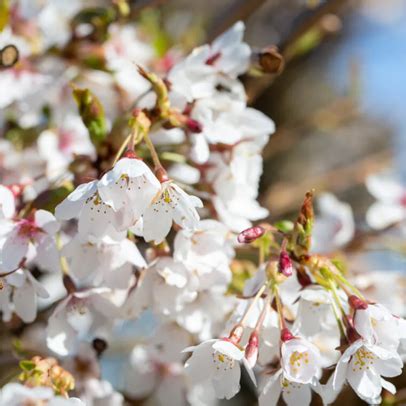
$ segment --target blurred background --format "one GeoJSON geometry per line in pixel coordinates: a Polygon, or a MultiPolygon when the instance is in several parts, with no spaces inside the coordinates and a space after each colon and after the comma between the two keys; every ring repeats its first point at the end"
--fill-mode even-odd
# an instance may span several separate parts
{"type": "MultiPolygon", "coordinates": [[[[354,271],[364,270],[406,273],[406,247],[403,230],[391,229],[377,235],[370,231],[365,222],[365,213],[374,200],[365,187],[366,177],[389,167],[398,173],[406,184],[406,116],[405,111],[406,79],[406,0],[203,0],[134,0],[132,9],[139,13],[141,24],[156,40],[156,46],[164,49],[173,44],[180,44],[185,50],[211,40],[241,18],[246,24],[246,42],[259,51],[272,50],[271,73],[250,75],[243,78],[251,104],[268,115],[275,121],[277,130],[266,147],[264,155],[265,164],[261,184],[260,202],[270,210],[270,220],[295,218],[306,191],[314,188],[317,194],[326,191],[334,193],[339,199],[351,205],[357,226],[356,238],[346,247],[347,261],[354,271]],[[385,242],[397,237],[396,249],[385,242]],[[283,63],[277,59],[283,55],[283,63]]],[[[116,359],[113,344],[104,361],[103,369],[105,377],[113,382],[122,359],[116,359]]],[[[335,404],[361,404],[360,400],[349,390],[342,393],[335,404]]],[[[256,402],[252,392],[248,389],[239,395],[233,404],[250,405],[256,402]]],[[[406,405],[406,394],[401,391],[396,400],[385,396],[385,405],[406,405]]],[[[142,337],[150,328],[147,318],[138,323],[135,329],[142,337]]],[[[401,298],[406,299],[406,284],[396,286],[401,298]]],[[[397,378],[396,386],[406,388],[405,376],[397,378]]],[[[134,328],[121,332],[124,343],[126,334],[134,336],[134,328]]],[[[389,282],[387,295],[391,295],[391,287],[389,282]]]]}

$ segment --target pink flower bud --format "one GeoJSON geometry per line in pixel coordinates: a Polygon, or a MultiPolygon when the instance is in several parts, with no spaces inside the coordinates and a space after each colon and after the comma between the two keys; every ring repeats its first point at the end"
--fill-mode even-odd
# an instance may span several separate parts
{"type": "Polygon", "coordinates": [[[293,272],[293,265],[291,260],[288,254],[285,250],[280,251],[279,261],[279,265],[278,269],[280,273],[281,273],[287,277],[291,276],[293,272]]]}
{"type": "Polygon", "coordinates": [[[281,331],[281,341],[284,342],[291,340],[295,338],[288,328],[283,328],[281,331]]]}
{"type": "Polygon", "coordinates": [[[257,362],[259,349],[259,339],[257,331],[254,330],[251,334],[249,338],[248,344],[245,350],[245,357],[247,361],[250,368],[253,368],[257,362]]]}
{"type": "Polygon", "coordinates": [[[194,133],[198,133],[202,132],[202,127],[201,123],[196,120],[192,119],[193,118],[188,118],[186,122],[186,125],[189,130],[194,133]]]}
{"type": "Polygon", "coordinates": [[[26,185],[18,184],[10,184],[12,185],[8,185],[7,187],[13,194],[15,198],[17,198],[21,196],[24,190],[25,186],[26,185]]]}
{"type": "Polygon", "coordinates": [[[359,298],[359,297],[355,295],[351,295],[348,299],[348,302],[351,307],[352,308],[356,310],[364,310],[368,308],[368,304],[363,300],[359,298]]]}
{"type": "Polygon", "coordinates": [[[238,235],[237,239],[239,243],[243,243],[247,244],[252,242],[259,238],[265,233],[265,229],[263,227],[259,226],[253,226],[243,231],[238,235]]]}

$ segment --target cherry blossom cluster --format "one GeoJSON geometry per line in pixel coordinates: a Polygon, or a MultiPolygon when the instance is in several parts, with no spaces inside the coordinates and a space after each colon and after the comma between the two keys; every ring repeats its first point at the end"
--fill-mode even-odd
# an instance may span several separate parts
{"type": "Polygon", "coordinates": [[[188,56],[172,49],[159,57],[139,27],[119,18],[126,9],[126,1],[114,1],[111,20],[98,9],[82,13],[83,2],[29,2],[12,0],[9,23],[0,34],[0,47],[12,44],[18,49],[20,61],[13,67],[0,71],[0,82],[11,91],[0,94],[4,137],[0,141],[1,182],[0,189],[0,310],[5,326],[19,325],[23,331],[20,338],[24,351],[42,355],[21,362],[20,383],[10,382],[0,392],[0,405],[40,404],[53,405],[124,405],[126,399],[160,405],[211,405],[219,399],[231,399],[240,391],[242,376],[245,387],[257,393],[260,405],[276,405],[281,396],[287,405],[309,405],[314,391],[326,405],[334,401],[346,382],[366,403],[380,403],[382,389],[395,393],[395,386],[385,379],[401,374],[406,336],[406,322],[384,306],[364,296],[330,254],[352,240],[355,228],[351,208],[328,193],[319,198],[320,218],[314,219],[312,193],[307,194],[296,221],[252,225],[269,214],[257,201],[262,170],[262,151],[275,129],[273,121],[247,104],[247,97],[240,76],[249,72],[254,53],[243,39],[244,23],[238,22],[211,43],[195,48],[188,56]],[[103,363],[116,346],[124,354],[114,386],[101,372],[103,363]],[[153,326],[148,339],[137,339],[136,329],[143,322],[153,326]]]}

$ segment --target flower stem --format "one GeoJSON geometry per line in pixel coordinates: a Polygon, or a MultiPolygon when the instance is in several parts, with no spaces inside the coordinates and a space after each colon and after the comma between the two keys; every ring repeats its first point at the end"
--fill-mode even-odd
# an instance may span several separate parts
{"type": "Polygon", "coordinates": [[[114,166],[120,158],[130,141],[133,137],[133,132],[130,133],[132,134],[129,134],[121,145],[119,150],[118,151],[113,162],[112,166],[114,166]]]}
{"type": "Polygon", "coordinates": [[[265,290],[267,286],[266,282],[258,291],[250,304],[246,310],[239,323],[240,325],[244,325],[246,323],[249,313],[251,312],[255,305],[258,300],[261,296],[265,290]]]}
{"type": "Polygon", "coordinates": [[[286,324],[283,313],[283,306],[280,297],[278,289],[278,286],[275,284],[273,287],[273,291],[275,299],[277,310],[278,315],[279,317],[280,329],[281,331],[286,328],[286,324]]]}
{"type": "Polygon", "coordinates": [[[265,301],[264,306],[257,321],[255,328],[255,331],[258,332],[261,328],[268,310],[270,303],[271,296],[269,295],[268,295],[265,301]]]}
{"type": "Polygon", "coordinates": [[[149,136],[149,134],[145,133],[144,136],[144,140],[149,150],[154,164],[155,170],[156,170],[163,167],[161,163],[157,152],[154,145],[151,140],[149,136]]]}

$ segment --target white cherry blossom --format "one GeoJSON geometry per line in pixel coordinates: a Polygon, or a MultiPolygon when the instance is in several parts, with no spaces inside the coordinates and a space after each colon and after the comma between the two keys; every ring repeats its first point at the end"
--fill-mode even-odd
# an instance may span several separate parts
{"type": "MultiPolygon", "coordinates": [[[[194,347],[185,348],[184,352],[192,352],[191,356],[185,364],[186,373],[192,384],[202,384],[214,389],[217,398],[222,399],[229,399],[236,395],[240,388],[241,367],[240,362],[244,362],[244,351],[233,343],[225,339],[212,339],[204,342],[194,347]]],[[[248,366],[247,370],[251,371],[248,366]]]]}
{"type": "Polygon", "coordinates": [[[200,199],[185,192],[171,180],[161,183],[161,188],[154,198],[151,205],[147,208],[143,216],[143,237],[147,242],[152,241],[157,244],[163,241],[169,232],[173,222],[185,229],[191,231],[195,230],[198,224],[199,219],[199,215],[196,210],[196,207],[201,208],[203,205],[200,199]]]}
{"type": "Polygon", "coordinates": [[[30,247],[34,247],[36,251],[34,261],[41,269],[52,271],[59,270],[59,255],[55,240],[55,235],[59,229],[59,224],[50,212],[43,210],[37,210],[32,218],[19,220],[15,221],[3,237],[3,241],[0,248],[0,269],[7,272],[17,269],[20,265],[27,257],[30,247]]]}
{"type": "Polygon", "coordinates": [[[18,270],[5,277],[0,277],[0,308],[3,317],[3,321],[10,321],[13,309],[17,315],[26,323],[30,323],[35,320],[37,313],[37,297],[46,298],[48,297],[48,291],[32,276],[31,272],[25,269],[18,269],[18,270]]]}
{"type": "Polygon", "coordinates": [[[120,224],[120,229],[126,229],[134,225],[135,223],[150,205],[154,197],[159,191],[161,186],[158,180],[146,164],[139,159],[123,158],[117,162],[113,168],[104,175],[98,183],[98,191],[100,196],[104,203],[110,206],[116,212],[120,212],[122,217],[122,224],[120,224]]]}
{"type": "Polygon", "coordinates": [[[316,253],[326,253],[331,252],[344,246],[353,238],[355,230],[355,224],[352,209],[350,205],[338,200],[333,194],[327,193],[323,193],[318,197],[317,202],[319,213],[316,217],[313,229],[312,240],[312,251],[316,253]]]}
{"type": "Polygon", "coordinates": [[[367,190],[378,200],[367,210],[366,219],[369,226],[375,229],[383,229],[398,222],[405,220],[406,216],[406,210],[405,206],[406,196],[406,189],[398,176],[390,172],[383,172],[369,176],[366,181],[367,190]]]}
{"type": "Polygon", "coordinates": [[[403,364],[401,359],[397,353],[372,344],[369,344],[361,340],[357,340],[348,347],[342,355],[338,362],[333,376],[328,385],[329,397],[333,398],[331,392],[339,394],[346,380],[359,397],[370,404],[380,404],[380,395],[383,387],[391,393],[397,392],[394,385],[381,377],[394,377],[401,374],[403,364]]]}
{"type": "Polygon", "coordinates": [[[305,406],[310,405],[312,396],[312,390],[320,394],[322,390],[321,386],[316,378],[310,383],[305,384],[291,381],[285,377],[281,369],[276,372],[268,379],[266,380],[259,397],[259,406],[276,406],[281,395],[287,406],[294,406],[301,405],[305,406]]]}
{"type": "Polygon", "coordinates": [[[68,399],[61,396],[55,396],[53,390],[48,387],[33,387],[33,388],[25,386],[19,383],[9,383],[0,390],[0,406],[9,406],[34,405],[38,404],[46,406],[85,406],[85,404],[80,400],[76,398],[70,398],[68,399]]]}
{"type": "Polygon", "coordinates": [[[125,231],[117,231],[122,223],[122,218],[120,213],[115,212],[111,206],[103,202],[97,191],[97,185],[98,181],[91,181],[91,182],[79,185],[73,192],[69,194],[67,198],[58,205],[55,210],[56,217],[60,220],[69,220],[74,218],[78,218],[78,229],[80,236],[92,242],[96,242],[104,239],[115,240],[117,241],[125,238],[125,231]]]}
{"type": "Polygon", "coordinates": [[[309,287],[300,292],[300,296],[297,314],[294,325],[293,331],[297,331],[305,337],[310,337],[322,331],[336,327],[336,322],[332,307],[332,301],[330,293],[324,289],[315,287],[309,287]]]}
{"type": "Polygon", "coordinates": [[[234,251],[232,247],[228,229],[222,223],[212,220],[203,220],[198,223],[196,231],[192,234],[186,230],[182,230],[177,233],[174,244],[174,258],[182,262],[190,271],[195,273],[199,279],[199,289],[203,290],[216,285],[227,287],[231,280],[230,262],[234,255],[234,251]]]}
{"type": "Polygon", "coordinates": [[[120,295],[116,295],[110,289],[104,288],[96,288],[70,294],[62,301],[58,304],[48,321],[47,332],[47,342],[48,348],[59,355],[64,356],[76,351],[80,341],[85,339],[90,336],[97,337],[106,335],[113,324],[114,318],[118,316],[118,309],[124,299],[120,295]]]}
{"type": "Polygon", "coordinates": [[[393,315],[387,308],[380,304],[369,304],[366,309],[356,309],[354,317],[354,327],[364,340],[372,344],[385,348],[392,349],[396,351],[402,338],[406,338],[406,321],[393,315]]]}
{"type": "Polygon", "coordinates": [[[321,371],[321,358],[319,350],[310,342],[302,338],[294,338],[282,343],[281,348],[281,361],[284,377],[290,381],[303,384],[310,384],[315,378],[319,378],[321,371]]]}
{"type": "Polygon", "coordinates": [[[138,317],[141,312],[149,307],[157,314],[162,314],[168,316],[173,316],[181,310],[185,304],[193,301],[196,297],[196,279],[191,275],[183,264],[170,257],[161,257],[145,269],[142,273],[135,289],[132,290],[122,310],[125,318],[133,318],[138,317]]]}
{"type": "Polygon", "coordinates": [[[143,268],[147,266],[136,245],[132,241],[125,239],[118,242],[114,242],[108,243],[104,242],[94,243],[82,240],[78,234],[62,248],[62,254],[68,261],[70,275],[82,284],[89,286],[98,286],[103,285],[111,288],[124,289],[128,289],[133,271],[132,266],[143,268]]]}

